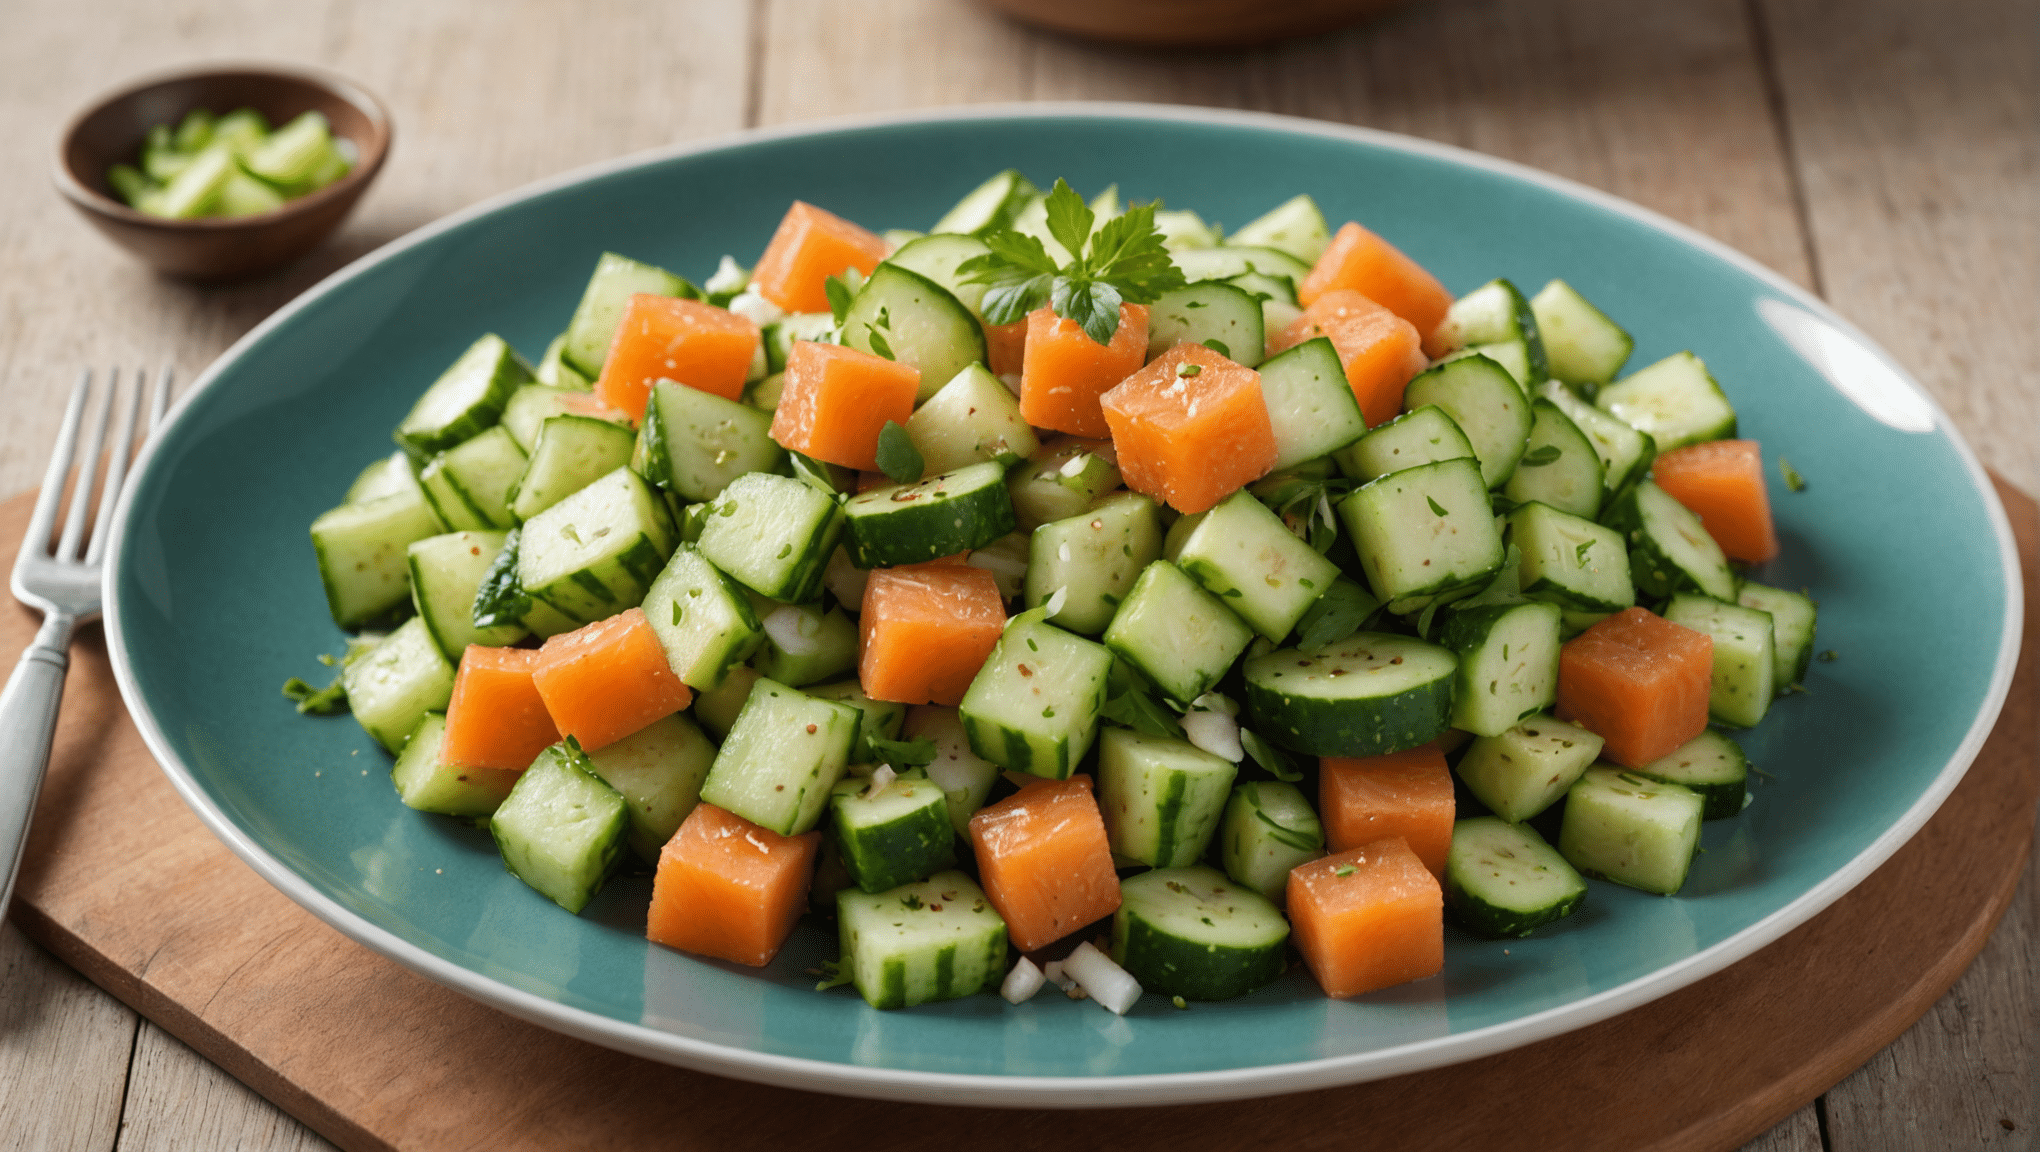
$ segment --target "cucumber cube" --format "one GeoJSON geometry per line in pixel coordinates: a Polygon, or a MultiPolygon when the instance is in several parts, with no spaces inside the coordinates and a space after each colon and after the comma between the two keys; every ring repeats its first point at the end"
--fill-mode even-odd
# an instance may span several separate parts
{"type": "Polygon", "coordinates": [[[355,629],[380,618],[404,603],[409,593],[408,545],[447,530],[415,484],[403,490],[357,503],[344,504],[321,515],[311,524],[310,533],[332,618],[342,628],[355,629]]]}
{"type": "Polygon", "coordinates": [[[1465,434],[1479,461],[1484,488],[1497,488],[1510,478],[1524,453],[1532,425],[1528,395],[1508,369],[1490,357],[1477,352],[1435,365],[1411,380],[1404,393],[1404,407],[1409,411],[1432,404],[1442,409],[1465,434]]]}
{"type": "Polygon", "coordinates": [[[820,605],[782,605],[769,608],[760,620],[766,638],[751,662],[764,676],[795,687],[802,687],[854,671],[857,662],[858,630],[839,607],[823,611],[820,605]]]}
{"type": "Polygon", "coordinates": [[[840,852],[854,882],[866,893],[878,893],[922,878],[955,864],[955,833],[951,824],[942,787],[924,778],[899,775],[880,788],[870,779],[850,778],[837,782],[832,793],[833,824],[840,852]]]}
{"type": "Polygon", "coordinates": [[[777,472],[786,458],[786,451],[770,438],[771,415],[751,406],[667,380],[655,382],[632,455],[632,465],[656,486],[689,501],[711,501],[738,477],[750,472],[777,472]]]}
{"type": "Polygon", "coordinates": [[[958,871],[944,871],[919,882],[875,894],[848,887],[839,892],[837,906],[842,957],[860,994],[875,1008],[901,1008],[971,995],[995,984],[1004,974],[1008,942],[1006,925],[975,883],[958,871]]]}
{"type": "MultiPolygon", "coordinates": [[[[702,693],[714,690],[764,642],[763,628],[744,589],[706,559],[693,545],[680,546],[649,588],[643,602],[645,614],[666,653],[669,664],[684,683],[702,693]]],[[[721,728],[725,731],[735,718],[734,708],[721,728]]]]}
{"type": "Polygon", "coordinates": [[[970,817],[983,806],[1000,771],[999,766],[977,755],[971,748],[968,734],[956,708],[938,705],[920,705],[909,709],[904,727],[906,739],[927,739],[935,746],[935,757],[924,769],[929,779],[942,788],[952,826],[958,836],[967,836],[970,817]]]}
{"type": "Polygon", "coordinates": [[[853,562],[862,569],[932,561],[986,545],[1014,531],[1015,519],[1002,465],[991,462],[979,462],[909,484],[879,486],[846,499],[844,506],[846,544],[853,562]]]}
{"type": "Polygon", "coordinates": [[[526,629],[516,622],[477,629],[473,623],[473,607],[478,589],[505,544],[505,532],[471,531],[433,536],[411,544],[407,551],[413,598],[418,615],[448,661],[456,666],[469,644],[499,647],[515,643],[526,635],[526,629]]]}
{"type": "Polygon", "coordinates": [[[390,752],[397,753],[428,712],[443,712],[451,698],[455,673],[419,617],[410,618],[368,652],[345,667],[342,678],[351,711],[361,726],[390,752]]]}
{"type": "Polygon", "coordinates": [[[755,685],[763,676],[748,665],[739,665],[729,670],[719,685],[697,692],[693,710],[698,721],[718,741],[726,739],[755,685]]]}
{"type": "Polygon", "coordinates": [[[1208,867],[1159,868],[1121,882],[1122,902],[1113,919],[1112,956],[1146,991],[1204,1001],[1224,1000],[1243,995],[1276,980],[1287,967],[1289,924],[1272,902],[1208,867]]]}
{"type": "Polygon", "coordinates": [[[961,700],[959,713],[974,753],[1002,767],[1052,779],[1065,779],[1091,746],[1105,700],[1112,655],[1105,647],[1047,624],[1030,612],[1012,620],[961,700]]]}
{"type": "Polygon", "coordinates": [[[845,771],[858,728],[859,712],[845,705],[814,699],[794,688],[763,677],[757,681],[715,759],[701,793],[701,799],[780,834],[792,837],[812,830],[821,819],[833,788],[845,771]]]}
{"type": "Polygon", "coordinates": [[[1111,442],[1060,437],[1045,444],[1007,476],[1007,486],[1019,531],[1031,532],[1041,524],[1072,517],[1090,508],[1099,497],[1120,485],[1122,479],[1111,442]]]}
{"type": "Polygon", "coordinates": [[[1817,615],[1816,604],[1807,596],[1751,581],[1744,581],[1739,588],[1737,602],[1743,606],[1770,613],[1773,623],[1775,667],[1774,686],[1781,696],[1803,679],[1812,658],[1817,615]]]}
{"type": "Polygon", "coordinates": [[[1546,350],[1551,375],[1568,384],[1597,387],[1614,379],[1633,348],[1634,340],[1563,280],[1551,280],[1529,302],[1546,350]]]}
{"type": "Polygon", "coordinates": [[[1521,721],[1552,705],[1556,699],[1560,652],[1561,610],[1554,604],[1533,602],[1482,606],[1453,612],[1439,640],[1460,658],[1453,707],[1453,727],[1483,736],[1497,736],[1513,728],[1521,721]]]}
{"type": "Polygon", "coordinates": [[[521,527],[516,576],[523,591],[579,624],[602,619],[641,604],[678,543],[662,501],[636,472],[620,467],[541,513],[521,527]]]}
{"type": "Polygon", "coordinates": [[[1121,859],[1160,868],[1185,867],[1200,858],[1216,828],[1237,772],[1237,765],[1181,739],[1145,735],[1126,728],[1106,728],[1099,738],[1099,801],[1112,851],[1121,859]]]}
{"type": "Polygon", "coordinates": [[[1722,732],[1710,729],[1668,755],[1634,770],[1637,775],[1687,787],[1700,794],[1705,804],[1703,819],[1711,820],[1735,816],[1741,812],[1747,799],[1748,758],[1739,746],[1722,732]]]}
{"type": "Polygon", "coordinates": [[[1540,814],[1564,795],[1596,759],[1605,743],[1599,735],[1549,716],[1537,716],[1497,735],[1476,738],[1459,761],[1456,772],[1476,798],[1504,821],[1519,823],[1540,814]]]}
{"type": "Polygon", "coordinates": [[[1652,597],[1666,597],[1682,591],[1696,591],[1731,604],[1736,599],[1737,579],[1720,547],[1694,513],[1649,480],[1642,480],[1620,493],[1603,517],[1608,526],[1623,532],[1630,551],[1630,567],[1636,591],[1652,597]]]}
{"type": "Polygon", "coordinates": [[[1166,560],[1156,560],[1143,571],[1102,637],[1106,647],[1184,707],[1215,686],[1254,638],[1254,631],[1222,602],[1166,560]]]}
{"type": "Polygon", "coordinates": [[[1501,568],[1505,554],[1478,463],[1461,457],[1386,474],[1355,491],[1338,505],[1341,518],[1350,533],[1372,591],[1396,614],[1407,613],[1428,605],[1440,594],[1482,582],[1501,568]]]}
{"type": "MultiPolygon", "coordinates": [[[[853,707],[861,714],[858,734],[849,757],[852,765],[884,763],[887,759],[873,750],[870,739],[897,740],[908,712],[906,704],[874,700],[864,693],[858,680],[850,679],[835,683],[807,688],[809,695],[853,707]]],[[[895,770],[904,770],[908,765],[895,764],[895,770]]]]}
{"type": "Polygon", "coordinates": [[[1646,891],[1671,896],[1683,885],[1698,843],[1704,803],[1699,794],[1680,785],[1660,782],[1614,768],[1590,767],[1568,792],[1558,848],[1567,861],[1583,872],[1646,891]]]}
{"type": "Polygon", "coordinates": [[[490,333],[477,340],[426,390],[394,432],[397,443],[421,462],[474,436],[497,423],[512,392],[533,380],[531,369],[503,338],[490,333]]]}
{"type": "Polygon", "coordinates": [[[1229,239],[1232,244],[1271,248],[1284,252],[1307,264],[1314,264],[1330,242],[1330,231],[1321,210],[1311,197],[1307,194],[1294,197],[1236,230],[1229,239]]]}
{"type": "Polygon", "coordinates": [[[428,712],[403,746],[392,769],[392,782],[403,803],[416,810],[449,815],[475,817],[492,815],[508,795],[520,775],[519,771],[468,767],[445,764],[440,758],[445,722],[443,713],[428,712]]]}
{"type": "Polygon", "coordinates": [[[1767,612],[1688,593],[1673,596],[1662,613],[1665,619],[1713,637],[1712,677],[1709,704],[1710,717],[1721,723],[1746,728],[1761,722],[1775,695],[1776,658],[1772,616],[1767,612]]]}
{"type": "Polygon", "coordinates": [[[543,419],[536,439],[507,503],[510,514],[520,521],[529,520],[609,473],[630,463],[636,440],[629,428],[595,417],[567,414],[543,419]]]}
{"type": "Polygon", "coordinates": [[[1060,627],[1092,636],[1105,630],[1145,567],[1162,553],[1163,531],[1157,507],[1150,497],[1123,491],[1104,498],[1082,514],[1036,527],[1030,538],[1030,555],[1024,581],[1024,605],[1037,608],[1061,593],[1060,608],[1046,619],[1060,627]]]}
{"type": "Polygon", "coordinates": [[[1652,437],[1659,450],[1666,451],[1700,442],[1735,437],[1736,413],[1700,358],[1687,350],[1668,357],[1600,390],[1595,402],[1599,408],[1652,437]]]}
{"type": "Polygon", "coordinates": [[[598,776],[575,744],[557,744],[545,750],[521,776],[489,824],[507,870],[568,911],[578,914],[598,890],[620,856],[628,824],[624,797],[598,776]]]}
{"type": "Polygon", "coordinates": [[[1227,876],[1276,903],[1283,899],[1291,869],[1325,854],[1325,837],[1321,821],[1300,790],[1290,783],[1253,781],[1236,786],[1224,812],[1219,833],[1221,859],[1227,876]]]}
{"type": "Polygon", "coordinates": [[[1259,364],[1260,381],[1277,447],[1276,472],[1332,453],[1356,442],[1368,429],[1330,339],[1319,336],[1280,353],[1259,364]]]}
{"type": "Polygon", "coordinates": [[[1508,514],[1509,539],[1520,553],[1518,577],[1520,592],[1531,599],[1551,602],[1564,609],[1601,613],[1620,611],[1635,604],[1635,588],[1631,578],[1630,557],[1621,532],[1541,503],[1528,503],[1508,514]]]}
{"type": "Polygon", "coordinates": [[[1614,495],[1646,473],[1658,449],[1651,436],[1634,428],[1583,400],[1562,382],[1547,381],[1538,387],[1538,396],[1560,408],[1588,439],[1602,460],[1604,495],[1614,495]]]}
{"type": "Polygon", "coordinates": [[[930,474],[939,474],[984,461],[1007,466],[1032,455],[1039,447],[1038,437],[1021,414],[1016,396],[981,364],[973,363],[962,369],[914,412],[904,427],[930,474]]]}
{"type": "Polygon", "coordinates": [[[675,714],[660,719],[633,734],[588,754],[591,769],[623,797],[626,804],[626,843],[644,862],[656,866],[662,848],[694,809],[717,749],[685,715],[675,714]]]}
{"type": "Polygon", "coordinates": [[[1278,516],[1243,489],[1213,507],[1185,538],[1173,560],[1180,569],[1273,643],[1280,643],[1339,574],[1338,566],[1291,533],[1278,516]]]}
{"type": "Polygon", "coordinates": [[[1449,459],[1474,458],[1474,449],[1463,431],[1441,407],[1428,405],[1416,408],[1374,428],[1333,456],[1343,475],[1362,482],[1405,469],[1449,459]]]}
{"type": "Polygon", "coordinates": [[[1472,932],[1492,938],[1521,937],[1575,911],[1586,896],[1587,885],[1570,863],[1527,825],[1509,823],[1493,817],[1479,817],[1455,822],[1444,880],[1445,899],[1455,918],[1472,932]]]}
{"type": "Polygon", "coordinates": [[[843,510],[834,498],[792,477],[753,473],[735,479],[710,507],[698,543],[701,554],[741,584],[768,598],[800,604],[815,599],[829,558],[843,531],[843,510]]]}
{"type": "Polygon", "coordinates": [[[1540,502],[1589,520],[1598,513],[1604,497],[1605,466],[1591,441],[1565,411],[1541,395],[1532,401],[1532,429],[1523,458],[1502,491],[1517,504],[1540,502]]]}
{"type": "Polygon", "coordinates": [[[526,468],[526,455],[507,430],[497,425],[435,456],[419,474],[418,482],[442,520],[452,529],[508,529],[517,523],[509,508],[510,497],[526,468]]]}
{"type": "Polygon", "coordinates": [[[383,496],[418,491],[417,477],[408,454],[398,450],[363,469],[346,492],[343,503],[351,504],[366,502],[383,496]]]}

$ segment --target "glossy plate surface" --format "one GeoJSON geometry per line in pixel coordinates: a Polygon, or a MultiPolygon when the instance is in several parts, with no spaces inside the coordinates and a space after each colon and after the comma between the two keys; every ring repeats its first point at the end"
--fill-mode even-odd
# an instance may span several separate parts
{"type": "Polygon", "coordinates": [[[659,1060],[764,1082],[906,1100],[1075,1107],[1252,1096],[1392,1075],[1507,1049],[1612,1015],[1718,970],[1799,924],[1861,879],[1925,821],[1973,758],[2005,695],[2018,636],[2018,571],[2001,507],[1944,414],[1877,348],[1810,297],[1719,245],[1625,203],[1530,170],[1409,138],[1273,117],[1122,105],[1034,105],[828,125],[631,158],[530,188],[437,223],[346,268],[251,332],[194,385],[123,506],[106,599],[110,643],[127,703],[181,793],[213,830],[267,880],[349,936],[430,977],[545,1026],[659,1060]],[[485,833],[402,808],[387,782],[388,759],[352,721],[297,717],[277,689],[342,644],[324,605],[305,529],[378,454],[417,393],[481,332],[496,331],[534,357],[565,324],[598,253],[611,249],[703,278],[725,252],[753,261],[790,200],[805,199],[874,228],[924,227],[984,176],[1008,165],[1091,192],[1108,184],[1236,225],[1299,191],[1314,194],[1332,220],[1362,219],[1461,292],[1501,275],[1532,291],[1554,275],[1568,280],[1636,336],[1632,369],[1687,347],[1703,355],[1772,465],[1783,454],[1809,481],[1796,495],[1770,475],[1785,555],[1757,578],[1814,593],[1822,607],[1817,648],[1834,653],[1743,742],[1762,771],[1743,817],[1711,824],[1687,889],[1668,900],[1597,882],[1580,913],[1531,940],[1488,944],[1450,930],[1444,976],[1349,1002],[1326,1001],[1301,969],[1252,997],[1179,1011],[1151,995],[1124,1018],[1050,994],[1014,1009],[991,995],[888,1014],[869,1009],[848,988],[818,994],[807,971],[836,951],[831,933],[809,923],[762,974],[649,946],[641,936],[648,880],[616,879],[581,918],[566,915],[504,872],[485,833]]]}

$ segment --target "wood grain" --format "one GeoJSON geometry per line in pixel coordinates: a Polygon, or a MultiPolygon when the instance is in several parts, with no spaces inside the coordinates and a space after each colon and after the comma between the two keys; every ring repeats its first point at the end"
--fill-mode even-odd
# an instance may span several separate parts
{"type": "Polygon", "coordinates": [[[0,925],[0,987],[8,993],[0,1002],[0,1087],[0,1147],[39,1152],[102,1152],[113,1147],[122,1114],[123,1073],[136,1039],[137,1017],[133,1011],[107,996],[28,939],[12,924],[0,925]],[[14,1090],[12,1086],[35,1086],[47,1080],[76,1086],[53,1099],[41,1092],[14,1090]]]}
{"type": "Polygon", "coordinates": [[[275,1152],[330,1152],[333,1146],[290,1116],[268,1106],[246,1086],[201,1057],[156,1025],[144,1020],[136,1041],[128,1119],[113,1152],[186,1152],[191,1149],[266,1149],[275,1152]]]}

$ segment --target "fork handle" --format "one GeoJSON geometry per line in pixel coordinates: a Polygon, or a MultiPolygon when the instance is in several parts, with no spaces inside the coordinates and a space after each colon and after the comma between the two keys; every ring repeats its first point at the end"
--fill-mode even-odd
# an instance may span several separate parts
{"type": "Polygon", "coordinates": [[[53,612],[48,615],[34,642],[25,650],[0,695],[0,861],[6,868],[0,875],[0,916],[7,911],[37,798],[51,755],[53,738],[69,661],[68,644],[76,619],[67,613],[53,612]]]}

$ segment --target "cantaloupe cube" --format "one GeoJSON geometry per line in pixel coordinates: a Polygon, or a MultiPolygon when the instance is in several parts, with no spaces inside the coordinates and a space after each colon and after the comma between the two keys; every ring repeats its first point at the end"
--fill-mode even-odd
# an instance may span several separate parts
{"type": "Polygon", "coordinates": [[[1188,514],[1208,510],[1232,492],[1267,473],[1279,454],[1257,373],[1201,344],[1180,343],[1106,393],[1101,403],[1126,485],[1188,514]]]}
{"type": "Polygon", "coordinates": [[[783,391],[769,432],[781,446],[828,463],[870,472],[877,471],[876,453],[879,435],[888,420],[904,425],[912,416],[920,375],[916,368],[849,347],[800,341],[792,345],[786,364],[783,391]]]}
{"type": "Polygon", "coordinates": [[[947,558],[926,564],[873,571],[868,579],[859,615],[860,652],[859,678],[870,699],[905,703],[957,705],[999,639],[1006,621],[1004,602],[992,573],[947,558]]]}
{"type": "Polygon", "coordinates": [[[635,608],[548,639],[538,653],[539,661],[533,673],[534,684],[559,731],[578,740],[585,751],[602,748],[688,706],[693,691],[673,673],[657,636],[640,608],[635,608]]]}
{"type": "Polygon", "coordinates": [[[641,420],[654,382],[665,379],[733,400],[741,399],[746,377],[761,338],[759,327],[748,318],[699,301],[639,293],[628,301],[594,391],[605,403],[628,414],[634,422],[641,420]]]}
{"type": "Polygon", "coordinates": [[[1380,304],[1409,322],[1421,337],[1428,338],[1442,323],[1454,298],[1432,274],[1388,242],[1355,222],[1342,225],[1305,279],[1297,286],[1299,302],[1308,307],[1330,292],[1340,289],[1351,289],[1380,304]]]}
{"type": "Polygon", "coordinates": [[[1777,557],[1780,548],[1769,503],[1759,442],[1752,440],[1718,440],[1694,444],[1663,453],[1652,462],[1652,478],[1659,487],[1697,515],[1705,528],[1729,558],[1760,564],[1777,557]]]}
{"type": "Polygon", "coordinates": [[[803,201],[795,201],[786,213],[753,271],[751,285],[759,295],[790,312],[824,312],[830,309],[824,281],[853,267],[867,276],[888,253],[884,240],[862,227],[803,201]]]}
{"type": "Polygon", "coordinates": [[[1712,681],[1713,641],[1708,635],[1670,622],[1642,608],[1633,607],[1606,618],[1562,646],[1555,715],[1604,737],[1602,757],[1627,767],[1640,767],[1671,753],[1706,730],[1712,681]]]}
{"type": "Polygon", "coordinates": [[[1286,892],[1286,908],[1292,924],[1293,937],[1311,972],[1328,997],[1346,998],[1438,974],[1444,965],[1443,896],[1440,882],[1401,838],[1391,838],[1306,863],[1291,871],[1286,892]]]}
{"type": "Polygon", "coordinates": [[[699,803],[660,853],[647,920],[647,939],[683,951],[759,967],[769,963],[789,935],[804,905],[822,835],[817,831],[787,838],[711,805],[699,803]]]}
{"type": "Polygon", "coordinates": [[[439,755],[442,763],[467,767],[523,771],[543,749],[561,738],[532,678],[540,660],[538,650],[470,645],[463,654],[446,714],[445,738],[439,755]]]}
{"type": "Polygon", "coordinates": [[[1433,875],[1442,878],[1450,849],[1455,813],[1454,787],[1444,755],[1434,743],[1417,748],[1366,758],[1325,757],[1321,759],[1320,811],[1330,852],[1338,853],[1388,838],[1402,838],[1433,875]]]}
{"type": "Polygon", "coordinates": [[[1324,294],[1269,342],[1270,355],[1323,335],[1331,340],[1367,424],[1372,427],[1394,418],[1401,410],[1405,385],[1428,366],[1417,328],[1385,306],[1356,291],[1337,289],[1324,294]]]}
{"type": "Polygon", "coordinates": [[[1100,397],[1142,366],[1146,355],[1148,310],[1144,305],[1122,304],[1119,324],[1109,345],[1096,344],[1077,322],[1059,316],[1046,306],[1028,315],[1024,345],[1020,399],[1022,414],[1029,424],[1094,439],[1106,438],[1110,431],[1100,407],[1100,397]]]}
{"type": "Polygon", "coordinates": [[[1102,816],[1094,799],[1089,776],[1074,776],[1066,780],[1033,782],[1016,794],[973,815],[969,827],[982,882],[988,898],[1008,925],[1012,945],[1024,952],[1037,950],[1118,910],[1120,893],[1102,816]]]}

